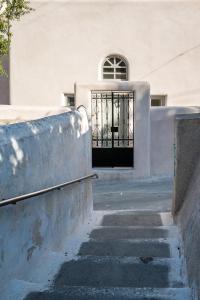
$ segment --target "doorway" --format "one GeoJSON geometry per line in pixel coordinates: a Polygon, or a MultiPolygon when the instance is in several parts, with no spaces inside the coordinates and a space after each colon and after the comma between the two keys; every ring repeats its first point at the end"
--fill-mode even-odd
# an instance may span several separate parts
{"type": "Polygon", "coordinates": [[[91,112],[92,134],[92,163],[93,167],[134,167],[134,95],[134,91],[91,91],[91,112]]]}

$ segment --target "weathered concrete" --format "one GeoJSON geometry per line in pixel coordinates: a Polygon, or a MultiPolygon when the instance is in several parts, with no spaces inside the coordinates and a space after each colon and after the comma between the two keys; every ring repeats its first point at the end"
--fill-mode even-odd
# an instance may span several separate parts
{"type": "MultiPolygon", "coordinates": [[[[47,300],[98,300],[102,299],[109,300],[181,300],[190,300],[190,293],[189,289],[185,288],[187,284],[181,265],[178,232],[171,223],[167,228],[163,226],[169,235],[172,230],[175,235],[175,239],[163,239],[157,238],[152,234],[146,239],[138,239],[134,236],[130,241],[124,233],[121,240],[115,235],[112,236],[112,240],[107,240],[104,235],[95,235],[96,229],[94,229],[90,235],[90,240],[82,244],[77,257],[73,260],[67,261],[63,264],[52,285],[50,290],[32,293],[26,297],[26,300],[36,300],[40,299],[47,300]]],[[[120,216],[126,216],[128,217],[137,215],[139,223],[144,219],[147,225],[143,228],[144,232],[152,222],[153,217],[156,222],[159,218],[159,225],[164,225],[167,220],[169,221],[169,214],[152,213],[146,212],[115,212],[112,216],[116,214],[117,218],[113,228],[118,229],[121,222],[120,216]],[[164,221],[160,222],[161,218],[164,221]]],[[[135,226],[123,227],[134,233],[138,228],[137,223],[135,226]]],[[[101,221],[101,229],[108,230],[101,221]]],[[[161,227],[155,226],[155,230],[161,227]]],[[[106,214],[103,219],[110,215],[106,214]]]]}
{"type": "Polygon", "coordinates": [[[94,210],[142,210],[165,211],[171,211],[172,193],[172,180],[169,178],[152,178],[147,180],[114,180],[110,181],[104,180],[98,180],[98,182],[94,182],[93,186],[94,196],[93,195],[94,203],[94,210]]]}
{"type": "Polygon", "coordinates": [[[175,178],[174,192],[173,203],[173,213],[176,214],[183,204],[189,185],[192,180],[194,172],[195,172],[196,166],[199,160],[200,148],[199,144],[200,136],[200,114],[196,114],[194,115],[190,115],[180,116],[176,118],[176,127],[175,129],[176,133],[175,146],[176,144],[175,178]]]}
{"type": "Polygon", "coordinates": [[[188,114],[188,115],[196,113],[200,113],[200,107],[151,107],[150,111],[151,125],[151,176],[174,176],[174,152],[175,154],[174,145],[175,134],[174,131],[174,124],[176,116],[182,114],[188,114]]]}
{"type": "Polygon", "coordinates": [[[200,299],[200,270],[199,263],[200,255],[199,251],[200,239],[200,214],[199,216],[200,206],[199,198],[200,192],[200,187],[199,183],[200,179],[200,160],[199,156],[200,152],[200,116],[198,115],[188,117],[184,116],[177,118],[176,123],[176,132],[177,162],[176,167],[175,190],[173,202],[174,213],[176,218],[176,220],[182,234],[185,258],[186,262],[190,286],[194,287],[196,294],[196,299],[200,299]]]}
{"type": "Polygon", "coordinates": [[[151,228],[143,227],[136,228],[126,227],[105,227],[105,226],[102,228],[98,228],[92,231],[91,235],[90,233],[90,238],[91,238],[103,240],[124,239],[122,238],[129,239],[139,239],[158,238],[165,238],[169,237],[168,235],[168,231],[167,229],[150,227],[151,228]]]}
{"type": "Polygon", "coordinates": [[[78,286],[111,287],[169,287],[168,275],[169,267],[168,263],[164,261],[161,263],[154,261],[153,263],[147,264],[142,263],[139,259],[135,261],[131,258],[105,257],[83,257],[77,260],[65,263],[59,273],[55,280],[55,287],[58,288],[66,286],[78,286]]]}
{"type": "Polygon", "coordinates": [[[151,241],[131,240],[116,240],[112,240],[100,241],[92,240],[88,242],[83,243],[79,251],[79,255],[84,255],[107,256],[116,256],[141,257],[139,256],[146,257],[170,257],[170,252],[169,245],[166,241],[166,239],[160,240],[151,241]]]}
{"type": "Polygon", "coordinates": [[[190,299],[191,295],[190,290],[186,288],[159,288],[161,289],[155,288],[103,288],[81,287],[68,287],[61,290],[41,292],[42,293],[33,293],[29,296],[28,296],[26,300],[87,300],[131,300],[183,300],[190,299]]]}
{"type": "Polygon", "coordinates": [[[161,215],[157,213],[153,212],[130,212],[129,214],[127,213],[109,214],[104,216],[103,218],[102,225],[105,226],[159,226],[163,225],[161,217],[161,215]]]}
{"type": "MultiPolygon", "coordinates": [[[[16,279],[23,281],[38,283],[45,283],[50,273],[56,270],[64,256],[65,248],[67,251],[67,242],[71,235],[76,233],[78,228],[88,221],[92,208],[92,198],[91,181],[89,180],[65,188],[12,205],[0,208],[0,267],[1,271],[0,284],[1,288],[6,288],[8,293],[10,289],[9,284],[11,280],[16,279]],[[41,264],[47,263],[49,257],[52,263],[41,270],[41,264]]],[[[84,112],[70,112],[33,121],[10,125],[0,126],[0,200],[28,193],[85,176],[91,173],[91,154],[89,150],[90,140],[87,117],[84,112]]]]}

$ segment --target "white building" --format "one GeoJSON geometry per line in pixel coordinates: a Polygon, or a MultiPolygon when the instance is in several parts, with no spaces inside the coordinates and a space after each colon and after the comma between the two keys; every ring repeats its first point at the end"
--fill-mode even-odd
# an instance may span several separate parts
{"type": "Polygon", "coordinates": [[[102,66],[108,56],[116,54],[124,58],[127,66],[127,75],[123,78],[132,81],[149,81],[151,88],[151,94],[162,98],[167,105],[199,105],[200,97],[199,79],[200,73],[200,1],[189,0],[185,1],[162,1],[109,0],[89,1],[64,0],[60,1],[44,1],[40,2],[34,1],[31,4],[36,10],[24,18],[14,26],[14,37],[10,57],[10,104],[47,105],[62,105],[62,93],[73,94],[75,82],[88,84],[103,80],[102,66]]]}
{"type": "MultiPolygon", "coordinates": [[[[111,143],[112,148],[122,148],[128,153],[123,157],[128,157],[131,147],[135,157],[120,165],[139,167],[140,171],[138,175],[149,175],[152,163],[151,140],[157,134],[150,135],[149,87],[145,82],[149,82],[152,106],[199,106],[200,102],[200,1],[187,0],[183,1],[171,0],[166,1],[120,0],[92,0],[88,1],[80,0],[63,0],[61,1],[32,1],[31,5],[35,10],[14,25],[14,35],[10,55],[10,70],[9,89],[5,82],[1,82],[1,103],[9,103],[15,105],[35,105],[50,106],[69,105],[76,106],[84,104],[87,108],[91,120],[93,131],[93,148],[109,148],[111,143]],[[95,108],[102,110],[96,114],[95,108]],[[143,165],[145,172],[141,171],[143,165]],[[134,117],[131,122],[130,116],[134,117]],[[142,95],[141,90],[145,91],[142,95]]],[[[167,174],[173,163],[171,158],[170,167],[166,161],[164,168],[167,174]]],[[[102,154],[110,161],[110,154],[113,158],[113,153],[102,154]]],[[[171,135],[166,143],[172,144],[171,135]]],[[[162,154],[162,161],[166,153],[162,154]]]]}

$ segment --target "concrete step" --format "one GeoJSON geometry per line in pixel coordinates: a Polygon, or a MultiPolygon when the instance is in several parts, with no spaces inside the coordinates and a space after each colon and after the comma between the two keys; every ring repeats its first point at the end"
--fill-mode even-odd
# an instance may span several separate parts
{"type": "Polygon", "coordinates": [[[154,240],[136,240],[138,241],[132,240],[105,240],[100,241],[96,240],[91,240],[82,244],[78,254],[79,255],[109,256],[127,256],[132,257],[130,256],[137,257],[145,256],[152,257],[164,257],[169,258],[171,254],[170,253],[170,249],[169,245],[166,241],[154,240]]]}
{"type": "Polygon", "coordinates": [[[137,212],[130,211],[126,212],[119,212],[111,214],[108,214],[103,217],[102,226],[160,226],[171,225],[173,224],[173,220],[170,213],[165,213],[145,212],[137,212]]]}
{"type": "Polygon", "coordinates": [[[134,227],[128,226],[129,227],[123,226],[102,226],[104,227],[99,227],[93,230],[89,236],[90,238],[95,239],[102,240],[102,239],[106,240],[125,239],[152,239],[165,238],[172,237],[177,234],[176,233],[176,227],[174,226],[152,227],[141,227],[143,226],[138,227],[132,226],[134,227]]]}
{"type": "Polygon", "coordinates": [[[62,289],[39,292],[32,293],[24,300],[187,300],[191,299],[191,292],[189,288],[171,288],[167,289],[163,288],[158,289],[152,288],[101,288],[83,287],[77,286],[75,287],[66,287],[62,289]]]}
{"type": "Polygon", "coordinates": [[[72,286],[82,286],[105,287],[182,287],[183,283],[178,270],[180,270],[179,261],[172,259],[159,259],[155,258],[151,261],[145,264],[140,258],[120,257],[111,257],[83,256],[85,257],[80,257],[76,260],[69,261],[63,264],[55,280],[55,288],[65,287],[65,285],[72,286]]]}

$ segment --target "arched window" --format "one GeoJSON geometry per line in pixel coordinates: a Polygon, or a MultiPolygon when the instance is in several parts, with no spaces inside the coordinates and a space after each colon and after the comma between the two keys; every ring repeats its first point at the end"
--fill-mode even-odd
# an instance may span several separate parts
{"type": "Polygon", "coordinates": [[[107,57],[106,58],[103,63],[103,79],[113,79],[124,80],[128,80],[128,68],[126,60],[120,56],[116,55],[111,55],[107,57]]]}

